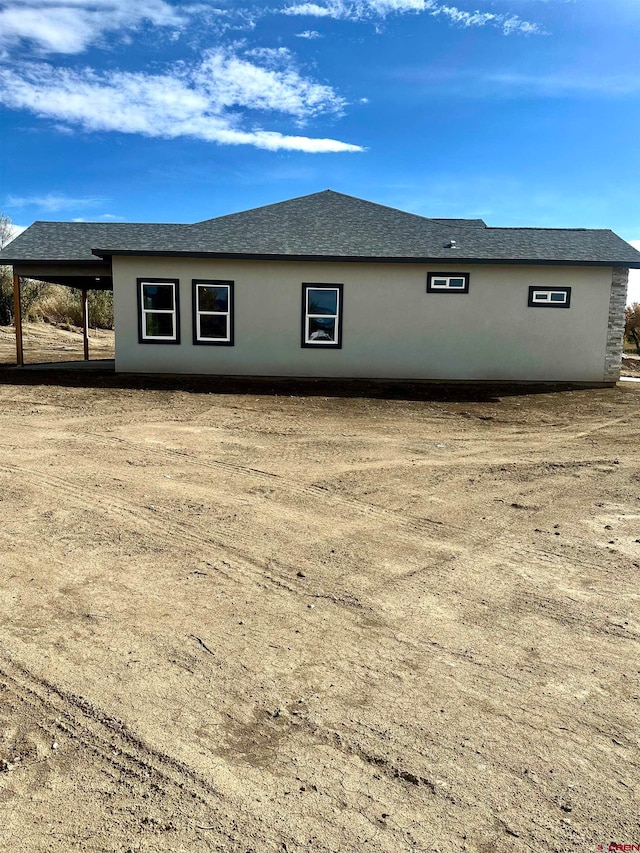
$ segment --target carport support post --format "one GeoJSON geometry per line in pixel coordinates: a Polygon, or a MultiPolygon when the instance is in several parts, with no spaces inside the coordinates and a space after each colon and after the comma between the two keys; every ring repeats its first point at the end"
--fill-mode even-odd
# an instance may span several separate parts
{"type": "Polygon", "coordinates": [[[14,303],[14,323],[16,339],[16,357],[18,366],[24,366],[23,347],[22,316],[21,309],[21,296],[20,279],[19,275],[14,272],[13,277],[14,303]]]}
{"type": "Polygon", "coordinates": [[[89,317],[88,312],[87,289],[82,289],[81,294],[82,311],[83,331],[84,361],[89,361],[89,317]]]}

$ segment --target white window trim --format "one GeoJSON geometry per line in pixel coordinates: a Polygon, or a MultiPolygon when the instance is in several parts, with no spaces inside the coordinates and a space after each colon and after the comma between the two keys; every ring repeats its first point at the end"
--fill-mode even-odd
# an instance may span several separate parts
{"type": "Polygon", "coordinates": [[[314,347],[331,347],[336,348],[341,347],[341,317],[342,303],[341,294],[342,288],[336,285],[312,284],[304,284],[304,342],[305,346],[314,347]],[[309,313],[308,309],[309,305],[309,294],[310,290],[329,291],[336,293],[336,313],[332,314],[321,314],[309,313]],[[309,327],[312,319],[335,319],[335,331],[336,339],[332,341],[328,341],[319,339],[311,339],[309,327]]]}
{"type": "Polygon", "coordinates": [[[437,278],[434,277],[431,282],[431,287],[434,289],[454,289],[458,290],[464,288],[464,278],[460,276],[450,276],[442,277],[438,276],[437,278]],[[455,279],[458,280],[462,279],[463,283],[462,288],[456,286],[454,287],[450,282],[455,279]],[[444,284],[436,283],[440,281],[440,280],[444,281],[444,284]]]}
{"type": "Polygon", "coordinates": [[[532,294],[532,301],[537,303],[564,305],[567,301],[568,294],[564,291],[542,289],[540,290],[534,290],[532,294]],[[553,300],[551,295],[558,295],[562,296],[562,300],[553,300]]]}
{"type": "Polygon", "coordinates": [[[196,339],[198,342],[211,343],[230,343],[232,339],[231,312],[232,312],[232,287],[228,284],[214,284],[213,282],[199,281],[195,281],[196,295],[196,339]],[[200,287],[215,287],[219,289],[224,288],[227,290],[227,299],[228,311],[213,311],[200,309],[200,287]],[[206,337],[201,334],[200,320],[202,316],[223,316],[227,318],[227,333],[226,337],[206,337]]]}
{"type": "Polygon", "coordinates": [[[173,281],[148,281],[140,280],[141,338],[146,341],[177,341],[177,316],[176,283],[173,281]],[[161,286],[165,287],[170,286],[172,289],[173,309],[146,309],[144,306],[144,290],[145,286],[161,286]],[[173,334],[169,336],[153,335],[147,334],[146,317],[147,314],[169,314],[172,316],[173,328],[173,334]]]}
{"type": "Polygon", "coordinates": [[[539,307],[562,308],[566,309],[570,308],[571,298],[571,287],[558,286],[554,287],[530,286],[529,290],[528,307],[539,307]],[[562,297],[562,299],[552,299],[553,295],[562,297]]]}
{"type": "Polygon", "coordinates": [[[469,273],[435,273],[429,272],[427,278],[427,293],[442,292],[468,294],[469,288],[469,273]],[[463,287],[451,286],[451,280],[463,280],[463,287]],[[434,284],[440,280],[444,281],[444,284],[434,284]]]}

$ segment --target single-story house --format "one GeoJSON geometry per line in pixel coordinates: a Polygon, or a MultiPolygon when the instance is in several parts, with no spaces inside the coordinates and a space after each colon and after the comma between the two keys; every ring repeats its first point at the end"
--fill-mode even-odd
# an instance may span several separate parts
{"type": "Polygon", "coordinates": [[[21,276],[81,288],[114,288],[115,364],[117,372],[445,380],[615,382],[619,375],[628,268],[640,268],[640,253],[610,230],[488,227],[482,219],[426,218],[329,190],[193,224],[166,224],[35,222],[0,254],[0,263],[12,264],[18,293],[21,276]]]}

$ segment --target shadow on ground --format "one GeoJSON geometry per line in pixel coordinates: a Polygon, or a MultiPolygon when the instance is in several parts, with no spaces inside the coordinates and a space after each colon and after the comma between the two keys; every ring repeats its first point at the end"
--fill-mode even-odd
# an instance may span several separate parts
{"type": "Polygon", "coordinates": [[[517,383],[465,382],[294,378],[128,374],[114,374],[112,361],[94,361],[81,368],[72,362],[52,365],[28,365],[24,368],[18,368],[14,365],[0,364],[0,385],[43,385],[65,387],[132,389],[187,392],[197,394],[226,394],[307,397],[390,399],[394,400],[450,402],[499,402],[501,398],[567,392],[603,387],[603,383],[517,383]]]}

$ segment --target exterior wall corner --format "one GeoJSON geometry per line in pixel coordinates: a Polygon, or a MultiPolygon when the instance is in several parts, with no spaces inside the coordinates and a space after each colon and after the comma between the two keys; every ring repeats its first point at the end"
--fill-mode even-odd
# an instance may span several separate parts
{"type": "Polygon", "coordinates": [[[624,323],[624,312],[626,301],[629,269],[624,267],[613,267],[612,272],[612,278],[608,320],[604,370],[604,382],[615,382],[619,380],[620,374],[623,343],[624,323]]]}

